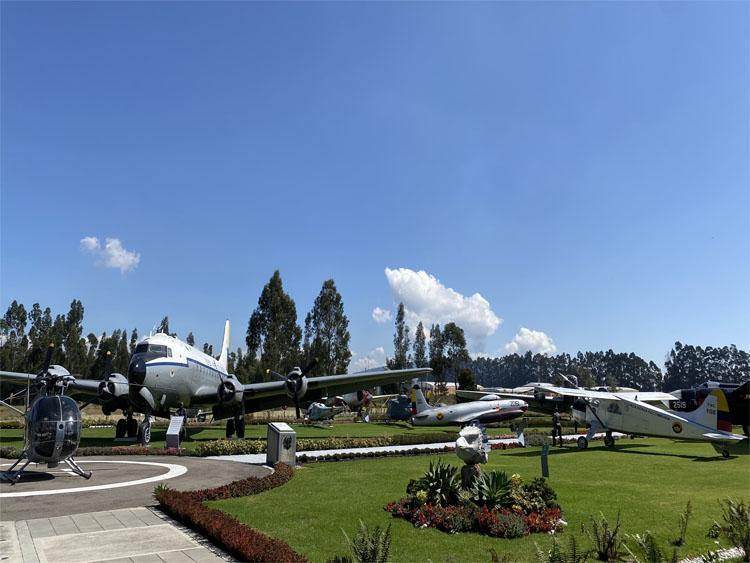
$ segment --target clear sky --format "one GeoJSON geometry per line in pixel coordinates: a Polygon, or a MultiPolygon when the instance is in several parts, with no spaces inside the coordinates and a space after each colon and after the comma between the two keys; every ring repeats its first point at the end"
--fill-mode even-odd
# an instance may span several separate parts
{"type": "Polygon", "coordinates": [[[1,312],[14,300],[66,313],[73,298],[83,300],[85,333],[137,328],[142,336],[168,314],[171,331],[219,346],[224,318],[232,321],[232,349],[244,345],[247,323],[263,288],[277,268],[303,322],[325,279],[334,278],[350,322],[353,368],[378,365],[392,354],[395,308],[403,300],[411,324],[455,321],[467,331],[470,352],[496,356],[528,349],[553,353],[606,350],[633,352],[660,365],[675,342],[750,349],[749,15],[749,2],[5,2],[0,3],[1,312]]]}

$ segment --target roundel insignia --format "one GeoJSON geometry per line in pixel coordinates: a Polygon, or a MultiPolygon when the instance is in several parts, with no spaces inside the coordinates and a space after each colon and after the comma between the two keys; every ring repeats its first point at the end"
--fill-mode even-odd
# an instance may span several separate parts
{"type": "Polygon", "coordinates": [[[675,433],[681,433],[682,431],[682,427],[681,423],[676,421],[676,422],[673,423],[672,428],[675,433]]]}
{"type": "Polygon", "coordinates": [[[442,420],[444,416],[442,412],[440,411],[439,410],[436,414],[436,418],[439,420],[442,420]]]}
{"type": "Polygon", "coordinates": [[[171,368],[170,371],[170,377],[174,377],[175,373],[174,368],[171,368]]]}

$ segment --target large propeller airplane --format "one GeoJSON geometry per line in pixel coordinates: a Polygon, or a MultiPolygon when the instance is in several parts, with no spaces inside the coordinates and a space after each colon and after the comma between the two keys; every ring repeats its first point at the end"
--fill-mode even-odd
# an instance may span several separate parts
{"type": "Polygon", "coordinates": [[[16,393],[4,401],[0,400],[0,404],[13,410],[25,418],[24,445],[21,457],[1,476],[15,484],[23,471],[30,463],[46,463],[48,468],[57,467],[61,461],[67,464],[74,473],[88,479],[92,473],[83,471],[73,458],[80,442],[82,422],[81,412],[76,402],[63,394],[66,388],[74,378],[62,366],[50,364],[55,345],[51,344],[48,349],[43,370],[33,378],[33,385],[37,392],[37,397],[29,409],[29,397],[31,392],[32,378],[31,374],[26,375],[26,389],[16,393]],[[25,395],[25,412],[8,403],[21,395],[25,395]],[[23,462],[19,469],[14,468],[23,462]]]}
{"type": "MultiPolygon", "coordinates": [[[[185,408],[210,408],[215,420],[227,419],[226,435],[244,437],[244,414],[282,406],[292,402],[300,419],[300,401],[310,402],[383,384],[399,382],[426,375],[432,371],[428,368],[371,371],[362,373],[311,377],[306,375],[314,366],[316,361],[301,369],[297,366],[286,376],[267,370],[277,381],[243,384],[234,375],[227,372],[229,341],[229,321],[226,321],[220,356],[216,359],[168,334],[160,333],[144,338],[137,346],[129,365],[127,377],[117,373],[107,373],[102,381],[80,379],[69,375],[67,386],[75,396],[86,395],[90,397],[89,401],[100,404],[105,415],[122,409],[126,418],[116,424],[116,437],[138,436],[140,444],[150,443],[151,417],[169,418],[173,410],[185,408]],[[145,414],[143,422],[138,426],[132,415],[137,412],[145,414]]],[[[0,371],[0,379],[24,384],[30,374],[0,371]]]]}
{"type": "Polygon", "coordinates": [[[611,432],[671,438],[677,440],[706,441],[718,444],[724,457],[730,456],[725,444],[741,442],[745,437],[733,433],[728,404],[725,395],[717,389],[712,390],[698,408],[691,412],[678,412],[666,410],[652,405],[646,401],[656,402],[674,400],[674,395],[658,392],[607,392],[539,385],[541,391],[575,399],[572,406],[573,418],[580,424],[590,424],[588,435],[578,437],[578,447],[585,450],[594,433],[606,431],[605,447],[613,447],[615,442],[611,432]]]}

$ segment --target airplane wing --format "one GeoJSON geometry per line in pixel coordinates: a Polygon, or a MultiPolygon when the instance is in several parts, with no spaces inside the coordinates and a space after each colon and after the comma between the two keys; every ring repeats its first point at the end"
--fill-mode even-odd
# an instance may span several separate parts
{"type": "MultiPolygon", "coordinates": [[[[416,368],[400,370],[383,370],[358,373],[307,378],[307,390],[304,396],[300,395],[299,399],[306,402],[318,400],[327,396],[333,396],[390,383],[398,383],[403,381],[424,376],[432,372],[431,368],[416,368]]],[[[246,409],[253,410],[262,410],[292,404],[292,399],[286,392],[284,380],[271,382],[244,384],[242,388],[246,409]]]]}
{"type": "Polygon", "coordinates": [[[544,385],[537,387],[546,392],[558,394],[564,396],[571,396],[587,398],[617,400],[625,399],[643,402],[674,400],[674,396],[670,394],[661,392],[637,391],[623,391],[619,392],[597,391],[582,389],[575,389],[544,385]]]}

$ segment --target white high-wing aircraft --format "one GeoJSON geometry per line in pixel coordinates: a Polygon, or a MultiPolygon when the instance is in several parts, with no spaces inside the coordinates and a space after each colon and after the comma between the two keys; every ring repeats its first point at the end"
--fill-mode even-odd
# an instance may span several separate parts
{"type": "Polygon", "coordinates": [[[413,411],[412,422],[415,426],[464,425],[475,423],[489,423],[512,419],[522,416],[529,406],[521,399],[500,399],[494,395],[488,395],[477,401],[441,407],[430,407],[426,401],[419,385],[415,385],[412,389],[413,411]]]}
{"type": "MultiPolygon", "coordinates": [[[[543,391],[577,399],[573,404],[572,410],[575,420],[580,424],[590,424],[588,435],[577,438],[579,448],[586,449],[592,436],[597,432],[606,431],[605,447],[614,447],[613,431],[625,433],[685,440],[712,442],[721,445],[740,442],[745,437],[733,433],[728,405],[725,395],[717,390],[712,391],[699,408],[691,412],[674,412],[651,405],[644,401],[664,401],[675,400],[672,395],[660,392],[606,392],[548,386],[539,386],[543,391]]],[[[721,451],[724,458],[730,455],[725,446],[721,451]]]]}
{"type": "MultiPolygon", "coordinates": [[[[327,397],[384,384],[399,382],[426,375],[432,371],[428,368],[380,371],[307,378],[306,373],[315,366],[315,362],[303,369],[295,368],[286,377],[267,369],[278,381],[244,384],[226,370],[229,345],[229,321],[226,321],[221,352],[218,360],[168,334],[158,333],[143,339],[138,345],[130,361],[127,378],[118,372],[110,374],[100,381],[72,377],[67,386],[72,396],[89,395],[90,401],[100,404],[105,415],[121,409],[127,418],[117,422],[116,437],[138,437],[140,442],[145,444],[150,441],[151,415],[168,419],[174,410],[184,408],[211,408],[215,420],[227,419],[227,438],[235,433],[240,437],[244,436],[244,413],[279,407],[291,402],[296,406],[298,418],[300,401],[311,402],[327,397]],[[145,418],[139,428],[132,416],[133,412],[145,413],[145,418]]],[[[26,385],[27,378],[37,378],[32,374],[0,371],[0,379],[26,385]]]]}

